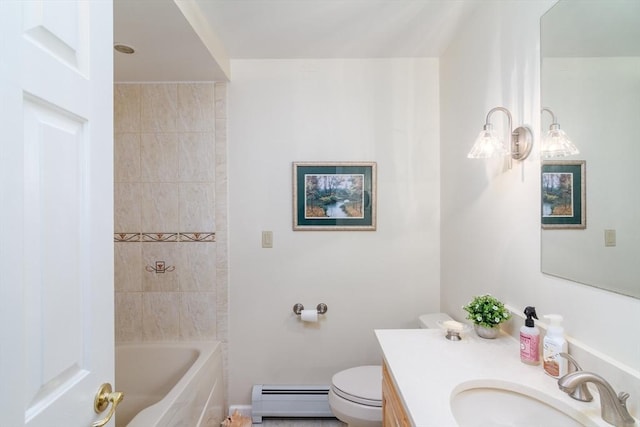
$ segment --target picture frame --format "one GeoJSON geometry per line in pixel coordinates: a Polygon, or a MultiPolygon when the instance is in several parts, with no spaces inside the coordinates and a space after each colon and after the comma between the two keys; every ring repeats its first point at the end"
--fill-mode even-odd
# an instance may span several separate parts
{"type": "Polygon", "coordinates": [[[542,229],[586,229],[586,162],[582,160],[571,160],[569,161],[543,161],[541,171],[541,223],[542,229]]]}
{"type": "Polygon", "coordinates": [[[376,197],[377,166],[375,162],[293,162],[293,231],[309,230],[340,231],[375,231],[377,226],[376,221],[377,202],[376,197]]]}

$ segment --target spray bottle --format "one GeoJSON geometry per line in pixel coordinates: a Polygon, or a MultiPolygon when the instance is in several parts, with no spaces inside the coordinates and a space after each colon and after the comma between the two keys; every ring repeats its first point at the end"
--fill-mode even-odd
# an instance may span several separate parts
{"type": "Polygon", "coordinates": [[[535,307],[528,306],[524,309],[524,313],[526,316],[525,325],[520,328],[520,358],[523,363],[533,365],[538,365],[540,362],[540,334],[539,329],[535,326],[533,318],[538,319],[535,309],[535,307]]]}
{"type": "Polygon", "coordinates": [[[564,328],[560,325],[563,319],[561,315],[552,314],[543,316],[550,321],[543,343],[543,368],[547,374],[555,378],[559,378],[565,375],[568,367],[566,358],[557,355],[562,352],[567,352],[567,343],[564,337],[564,328]]]}

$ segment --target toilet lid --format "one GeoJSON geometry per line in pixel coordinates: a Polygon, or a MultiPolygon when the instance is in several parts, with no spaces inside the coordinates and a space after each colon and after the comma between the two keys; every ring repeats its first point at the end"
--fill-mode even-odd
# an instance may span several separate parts
{"type": "Polygon", "coordinates": [[[339,372],[332,377],[332,386],[335,393],[339,396],[353,402],[369,406],[382,406],[382,367],[378,365],[373,365],[369,366],[361,366],[349,369],[339,372]]]}

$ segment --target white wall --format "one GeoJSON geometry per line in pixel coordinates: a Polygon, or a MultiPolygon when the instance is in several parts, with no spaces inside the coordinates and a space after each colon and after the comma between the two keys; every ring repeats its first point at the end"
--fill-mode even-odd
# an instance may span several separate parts
{"type": "MultiPolygon", "coordinates": [[[[501,105],[511,109],[516,123],[531,124],[539,141],[540,110],[539,95],[539,17],[553,2],[498,2],[487,2],[468,24],[441,58],[441,134],[442,138],[441,237],[441,281],[442,309],[461,319],[464,315],[460,307],[476,294],[490,292],[514,307],[536,306],[539,314],[558,313],[564,315],[567,334],[623,363],[637,376],[640,368],[640,336],[636,328],[640,321],[640,300],[627,297],[544,275],[540,271],[539,178],[540,162],[535,152],[524,162],[515,164],[513,170],[501,172],[494,162],[467,159],[466,155],[490,108],[501,105]]],[[[630,389],[636,408],[640,397],[630,389]]]]}
{"type": "MultiPolygon", "coordinates": [[[[251,383],[326,383],[334,371],[357,364],[380,362],[372,329],[413,327],[417,314],[441,309],[462,320],[461,306],[477,293],[490,292],[516,308],[534,304],[540,313],[563,313],[567,334],[624,364],[633,375],[640,369],[640,337],[633,328],[640,322],[640,301],[540,273],[539,179],[540,163],[535,151],[530,158],[507,171],[497,162],[466,159],[467,153],[490,108],[500,105],[510,108],[516,123],[530,125],[539,142],[539,18],[554,0],[531,2],[485,2],[440,60],[419,60],[242,60],[232,62],[233,80],[229,87],[230,269],[230,328],[229,351],[230,403],[248,403],[251,383]],[[378,162],[378,232],[291,232],[291,161],[373,160],[378,162]],[[330,307],[325,319],[318,325],[301,325],[290,311],[296,301],[310,308],[323,301],[330,307]],[[260,249],[260,230],[274,230],[274,249],[260,249]]],[[[631,389],[631,405],[638,407],[638,393],[631,389]]]]}
{"type": "Polygon", "coordinates": [[[432,59],[355,60],[238,60],[232,62],[233,81],[229,86],[230,331],[229,350],[230,404],[249,403],[252,383],[329,383],[332,375],[343,368],[365,363],[378,364],[382,360],[373,332],[374,328],[397,328],[416,327],[418,314],[439,310],[439,177],[438,60],[432,59]],[[378,210],[377,231],[292,231],[292,165],[294,161],[376,161],[378,166],[378,210]],[[323,301],[329,310],[319,324],[302,324],[291,310],[298,301],[308,309],[323,301]],[[261,230],[273,230],[273,249],[261,249],[261,230]]]}

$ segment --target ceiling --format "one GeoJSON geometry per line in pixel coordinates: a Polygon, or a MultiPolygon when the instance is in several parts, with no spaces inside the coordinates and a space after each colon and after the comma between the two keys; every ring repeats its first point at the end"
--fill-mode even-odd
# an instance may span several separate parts
{"type": "Polygon", "coordinates": [[[121,43],[135,48],[135,54],[127,55],[114,51],[114,79],[118,82],[145,81],[201,81],[225,79],[225,74],[221,73],[217,64],[210,52],[176,5],[173,0],[114,0],[114,44],[121,43]]]}
{"type": "Polygon", "coordinates": [[[114,42],[130,45],[137,51],[131,56],[114,51],[115,80],[119,82],[135,81],[205,81],[230,79],[228,60],[244,58],[370,58],[393,57],[437,57],[441,55],[457,29],[479,2],[472,0],[114,0],[114,42]]]}

